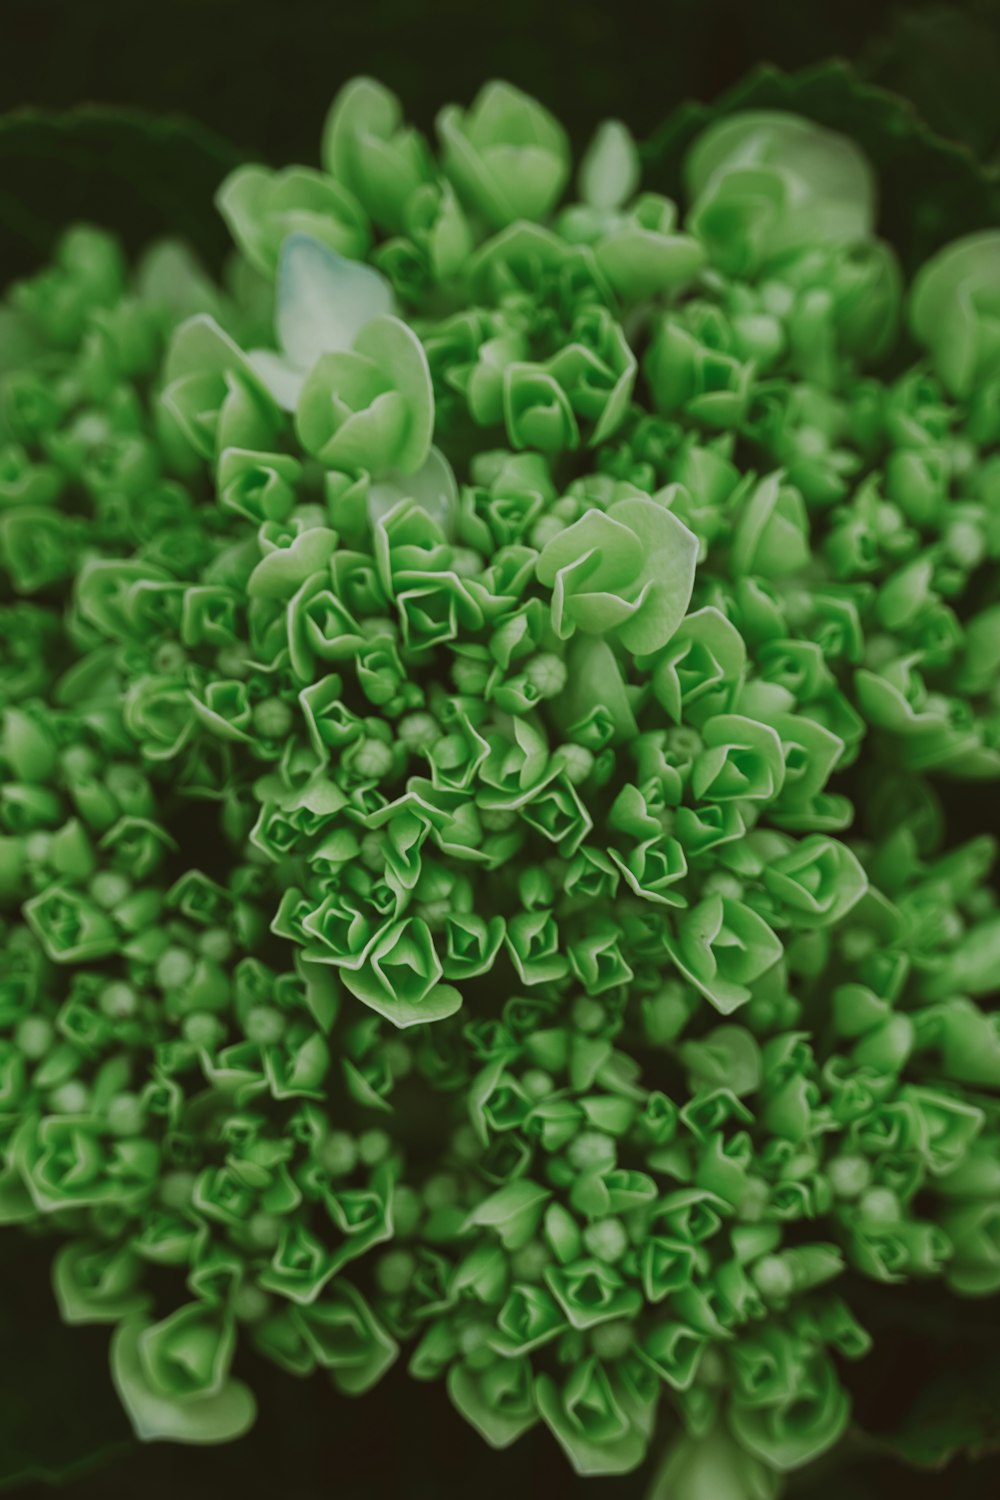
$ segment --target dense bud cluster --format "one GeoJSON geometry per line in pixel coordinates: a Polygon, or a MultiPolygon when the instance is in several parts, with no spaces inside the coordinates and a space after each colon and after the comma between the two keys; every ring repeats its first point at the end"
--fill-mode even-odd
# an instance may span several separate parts
{"type": "Polygon", "coordinates": [[[944,777],[993,781],[1000,769],[1000,237],[987,232],[942,250],[905,289],[893,249],[876,237],[873,177],[855,145],[791,114],[737,114],[706,130],[688,155],[686,211],[640,186],[639,153],[619,123],[598,130],[568,205],[569,147],[552,117],[506,84],[438,117],[439,161],[380,85],[358,79],[333,103],[319,169],[241,167],[218,196],[242,259],[222,292],[175,245],[157,247],[130,277],[109,237],[83,228],[66,234],[53,267],[11,289],[0,330],[0,900],[0,1221],[55,1233],[54,1287],[66,1321],[111,1323],[113,1377],[139,1435],[205,1442],[237,1436],[254,1418],[251,1388],[230,1372],[238,1341],[298,1376],[325,1369],[340,1393],[363,1393],[404,1352],[414,1379],[443,1378],[455,1406],[497,1447],[543,1421],[581,1473],[623,1473],[662,1449],[664,1494],[762,1497],[841,1436],[849,1415],[845,1365],[869,1344],[845,1297],[852,1278],[938,1277],[963,1295],[1000,1290],[1000,1023],[990,1005],[1000,945],[989,836],[955,846],[936,789],[944,777]]]}

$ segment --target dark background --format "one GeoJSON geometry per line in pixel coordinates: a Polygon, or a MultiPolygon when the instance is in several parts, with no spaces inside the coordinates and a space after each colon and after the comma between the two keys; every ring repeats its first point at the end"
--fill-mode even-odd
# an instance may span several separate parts
{"type": "Polygon", "coordinates": [[[758,4],[745,0],[511,0],[481,6],[474,0],[284,0],[272,5],[245,0],[169,0],[159,5],[137,5],[134,0],[4,0],[0,103],[61,108],[93,100],[194,115],[242,148],[277,162],[314,160],[323,114],[338,85],[358,72],[374,74],[400,94],[414,123],[428,129],[442,103],[468,101],[486,77],[506,77],[550,105],[578,138],[603,115],[623,115],[637,134],[648,134],[683,97],[711,98],[763,59],[793,69],[835,54],[862,61],[870,75],[919,95],[924,114],[947,132],[974,136],[977,147],[992,149],[1000,142],[1000,122],[993,93],[1000,57],[996,0],[969,0],[954,5],[838,0],[758,4]],[[891,36],[893,58],[879,55],[891,36]],[[956,72],[962,87],[949,89],[956,72]]]}
{"type": "MultiPolygon", "coordinates": [[[[0,282],[32,268],[66,219],[89,217],[121,229],[134,244],[170,224],[190,236],[210,263],[219,263],[226,240],[207,204],[220,175],[244,155],[277,164],[316,161],[321,120],[340,83],[363,71],[395,88],[413,122],[429,130],[442,103],[467,103],[486,77],[507,77],[554,109],[580,147],[601,117],[620,116],[643,138],[688,97],[710,102],[762,61],[795,71],[834,55],[850,59],[863,77],[911,99],[934,130],[985,162],[1000,161],[1000,0],[879,5],[869,0],[659,0],[495,0],[488,8],[469,0],[272,0],[0,0],[0,282]],[[68,124],[61,112],[83,105],[94,107],[68,124]],[[123,120],[106,106],[147,113],[123,120]]],[[[415,1383],[399,1368],[360,1403],[337,1397],[319,1376],[303,1383],[261,1364],[248,1371],[262,1406],[256,1429],[238,1444],[208,1450],[133,1444],[106,1373],[106,1334],[100,1329],[62,1329],[48,1288],[48,1246],[0,1231],[0,1485],[19,1500],[51,1498],[55,1479],[68,1500],[246,1497],[436,1500],[591,1496],[593,1500],[640,1500],[651,1466],[625,1479],[575,1480],[551,1436],[536,1430],[507,1453],[494,1454],[450,1407],[442,1388],[415,1383]]],[[[964,1454],[1000,1444],[1000,1315],[995,1302],[959,1305],[933,1292],[860,1286],[848,1296],[875,1335],[875,1353],[851,1374],[861,1439],[838,1470],[799,1476],[789,1492],[806,1500],[981,1499],[1000,1493],[1000,1465],[989,1457],[972,1466],[964,1454]],[[900,1467],[888,1452],[924,1459],[949,1447],[958,1454],[946,1472],[900,1467]]],[[[897,193],[920,195],[917,179],[895,183],[897,193]]]]}

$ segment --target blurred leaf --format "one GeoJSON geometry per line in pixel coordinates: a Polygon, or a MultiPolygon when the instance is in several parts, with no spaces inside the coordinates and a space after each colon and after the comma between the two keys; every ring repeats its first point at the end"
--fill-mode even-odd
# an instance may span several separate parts
{"type": "Polygon", "coordinates": [[[862,146],[875,169],[882,197],[878,231],[895,246],[905,267],[911,271],[941,245],[962,235],[995,223],[1000,215],[1000,172],[982,166],[968,147],[939,137],[906,100],[862,80],[849,63],[833,60],[791,75],[764,65],[712,104],[689,103],[678,109],[644,147],[645,184],[685,202],[681,171],[687,147],[707,123],[745,108],[791,110],[852,137],[862,146]]]}
{"type": "Polygon", "coordinates": [[[984,159],[1000,150],[1000,114],[996,100],[996,84],[1000,71],[1000,0],[973,0],[964,7],[936,4],[912,11],[896,11],[885,35],[870,44],[859,61],[860,71],[871,81],[905,96],[940,135],[965,142],[984,159]]]}

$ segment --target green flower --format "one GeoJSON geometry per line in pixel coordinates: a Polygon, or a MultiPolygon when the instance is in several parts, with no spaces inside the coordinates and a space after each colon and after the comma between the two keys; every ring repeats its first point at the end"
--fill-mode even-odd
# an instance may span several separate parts
{"type": "Polygon", "coordinates": [[[451,1015],[462,1004],[460,991],[439,982],[443,975],[443,968],[426,924],[420,918],[407,918],[382,928],[365,947],[360,963],[342,969],[343,981],[355,996],[401,1028],[451,1015]]]}
{"type": "Polygon", "coordinates": [[[323,354],[349,351],[364,326],[376,318],[392,314],[394,301],[390,286],[378,272],[360,262],[342,257],[320,239],[298,232],[283,241],[278,265],[275,319],[275,340],[282,349],[279,355],[267,350],[251,351],[250,358],[255,370],[282,409],[295,411],[307,376],[323,354]]]}
{"type": "Polygon", "coordinates": [[[582,1475],[629,1473],[641,1463],[646,1451],[646,1436],[616,1392],[603,1366],[594,1359],[582,1361],[559,1385],[550,1375],[540,1374],[535,1381],[535,1399],[539,1413],[555,1435],[577,1472],[582,1475]]]}
{"type": "Polygon", "coordinates": [[[637,199],[627,214],[623,216],[599,238],[594,247],[595,260],[615,292],[624,299],[638,301],[664,293],[675,292],[693,281],[705,263],[705,252],[696,239],[676,229],[676,204],[653,193],[646,193],[637,199]]]}
{"type": "Polygon", "coordinates": [[[61,963],[81,962],[103,957],[117,950],[119,939],[115,924],[106,913],[78,892],[50,885],[46,890],[25,903],[25,915],[50,957],[61,963]]]}
{"type": "Polygon", "coordinates": [[[484,86],[469,110],[464,113],[456,106],[445,107],[437,117],[437,131],[442,144],[444,168],[460,195],[495,229],[501,229],[519,219],[545,219],[564,189],[570,170],[568,142],[562,128],[544,108],[510,85],[494,81],[484,86]]]}
{"type": "Polygon", "coordinates": [[[278,426],[277,412],[248,358],[210,316],[199,315],[182,324],[174,336],[164,364],[164,381],[161,399],[166,417],[173,422],[185,442],[202,458],[215,458],[231,447],[254,450],[270,448],[278,426]]]}
{"type": "Polygon", "coordinates": [[[771,727],[740,714],[719,714],[708,721],[701,735],[705,748],[694,759],[691,770],[691,789],[698,802],[773,801],[782,789],[785,768],[780,739],[771,727]]]}
{"type": "Polygon", "coordinates": [[[752,366],[731,349],[732,342],[714,309],[703,304],[690,304],[685,321],[671,313],[659,320],[644,360],[644,368],[658,412],[667,416],[676,413],[713,428],[732,429],[743,421],[750,394],[752,366]]]}
{"type": "Polygon", "coordinates": [[[874,189],[868,164],[853,142],[797,116],[778,112],[759,111],[733,114],[703,132],[687,156],[684,173],[693,204],[689,219],[691,230],[703,241],[713,262],[728,274],[749,275],[782,255],[806,245],[862,241],[869,235],[874,211],[874,189]]]}
{"type": "Polygon", "coordinates": [[[319,1366],[329,1369],[336,1389],[343,1394],[360,1395],[373,1387],[392,1365],[398,1354],[398,1346],[375,1316],[365,1299],[348,1283],[339,1277],[315,1303],[293,1309],[292,1318],[301,1331],[305,1345],[311,1350],[319,1366]]]}
{"type": "Polygon", "coordinates": [[[305,234],[350,259],[362,259],[370,244],[368,220],[359,202],[343,184],[313,169],[298,167],[275,172],[259,166],[239,166],[221,185],[216,203],[238,245],[255,268],[267,274],[274,271],[284,242],[290,235],[305,234]]]}
{"type": "Polygon", "coordinates": [[[342,88],[330,109],[323,131],[322,153],[325,166],[330,175],[349,189],[379,227],[391,233],[398,232],[403,224],[406,207],[414,192],[430,179],[432,169],[429,151],[423,139],[414,131],[401,126],[401,107],[396,97],[373,78],[355,78],[342,88]]]}
{"type": "Polygon", "coordinates": [[[139,1284],[142,1270],[140,1261],[129,1245],[106,1246],[81,1241],[64,1245],[53,1262],[53,1285],[63,1320],[68,1323],[117,1323],[123,1319],[144,1311],[150,1299],[139,1284]]]}
{"type": "Polygon", "coordinates": [[[967,400],[982,383],[994,380],[1000,372],[1000,272],[997,268],[1000,239],[995,231],[984,231],[948,245],[921,268],[910,292],[909,317],[914,335],[930,353],[933,365],[951,394],[967,400]]]}
{"type": "Polygon", "coordinates": [[[112,1372],[117,1389],[138,1436],[145,1441],[157,1439],[201,1443],[228,1441],[240,1436],[252,1424],[257,1408],[248,1387],[228,1375],[234,1342],[232,1321],[222,1321],[209,1309],[191,1303],[158,1324],[127,1320],[119,1325],[112,1340],[112,1372]]]}
{"type": "Polygon", "coordinates": [[[329,466],[351,470],[364,469],[378,477],[394,470],[407,475],[419,470],[428,456],[433,425],[434,406],[429,369],[420,342],[407,326],[393,317],[379,316],[366,323],[355,338],[351,351],[322,354],[307,378],[298,401],[295,424],[305,450],[329,466]]]}
{"type": "Polygon", "coordinates": [[[538,1422],[538,1412],[532,1388],[530,1365],[526,1358],[503,1358],[482,1368],[465,1364],[454,1364],[448,1372],[448,1393],[457,1410],[469,1421],[492,1447],[500,1449],[508,1446],[538,1422]]]}
{"type": "Polygon", "coordinates": [[[618,501],[605,513],[593,509],[546,544],[535,567],[540,582],[552,591],[552,625],[563,640],[578,629],[590,635],[612,635],[629,651],[645,654],[657,651],[670,639],[687,610],[693,586],[697,539],[667,508],[643,496],[618,501]]]}
{"type": "Polygon", "coordinates": [[[731,559],[734,570],[740,574],[752,574],[772,578],[798,572],[807,564],[810,556],[808,519],[802,495],[793,487],[781,484],[781,473],[770,476],[759,484],[742,510],[733,538],[731,559]]]}
{"type": "Polygon", "coordinates": [[[692,983],[724,1014],[728,1014],[751,999],[752,987],[781,957],[782,949],[780,942],[764,920],[742,903],[712,894],[681,918],[677,937],[665,938],[666,946],[681,973],[692,983]]]}
{"type": "Polygon", "coordinates": [[[842,1436],[850,1409],[846,1395],[840,1387],[833,1364],[823,1356],[804,1361],[787,1397],[772,1404],[746,1404],[738,1399],[731,1405],[729,1419],[732,1430],[740,1442],[752,1455],[781,1472],[799,1466],[831,1447],[842,1436]]]}
{"type": "Polygon", "coordinates": [[[611,1267],[596,1259],[581,1259],[564,1266],[549,1268],[546,1273],[547,1285],[573,1327],[584,1330],[620,1317],[627,1317],[638,1311],[640,1300],[638,1291],[625,1285],[620,1275],[611,1267]]]}
{"type": "MultiPolygon", "coordinates": [[[[654,1493],[690,1500],[774,1500],[781,1478],[840,1441],[852,1382],[839,1366],[872,1344],[837,1291],[935,1278],[954,1297],[1000,1288],[996,977],[1000,932],[990,833],[956,844],[954,780],[1000,776],[1000,484],[994,239],[976,235],[934,256],[909,293],[918,363],[900,339],[901,271],[915,245],[874,240],[872,176],[853,142],[787,112],[720,112],[690,145],[691,112],[640,151],[620,121],[601,126],[577,174],[581,201],[557,208],[570,168],[566,136],[544,110],[502,83],[439,117],[440,166],[381,84],[360,78],[333,101],[319,171],[240,168],[219,195],[241,251],[220,291],[176,242],[155,247],[133,273],[108,236],[75,229],[0,308],[0,593],[0,750],[0,1220],[55,1248],[53,1287],[65,1322],[109,1324],[114,1381],[140,1438],[209,1442],[237,1436],[254,1420],[253,1396],[233,1375],[237,1336],[289,1374],[327,1374],[338,1396],[366,1392],[406,1348],[409,1376],[444,1381],[455,1408],[498,1448],[543,1421],[580,1473],[627,1473],[669,1435],[654,1493]],[[688,145],[689,217],[638,181],[677,182],[688,145]]],[[[903,170],[937,150],[887,98],[861,97],[840,73],[823,80],[823,119],[846,120],[903,170]]],[[[814,97],[769,75],[742,90],[741,104],[814,97]]],[[[972,170],[948,157],[949,193],[972,170]]]]}

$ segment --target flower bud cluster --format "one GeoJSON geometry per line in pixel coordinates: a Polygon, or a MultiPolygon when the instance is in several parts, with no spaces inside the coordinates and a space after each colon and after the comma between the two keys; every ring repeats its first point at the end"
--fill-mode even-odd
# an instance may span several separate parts
{"type": "Polygon", "coordinates": [[[848,1423],[848,1361],[870,1344],[849,1306],[852,1279],[938,1278],[959,1295],[1000,1291],[1000,1023],[990,1003],[1000,951],[990,836],[955,842],[941,788],[1000,777],[1000,237],[984,233],[942,250],[905,289],[893,249],[876,237],[873,175],[855,144],[790,114],[736,114],[708,128],[688,153],[686,211],[641,185],[640,155],[623,125],[605,123],[581,163],[573,202],[567,139],[546,110],[502,83],[439,115],[437,159],[381,85],[357,79],[333,102],[318,169],[241,167],[218,195],[244,264],[224,293],[168,244],[130,273],[107,235],[71,230],[50,268],[9,292],[0,405],[0,1220],[59,1237],[52,1277],[64,1320],[112,1325],[112,1376],[140,1436],[224,1441],[251,1424],[255,1396],[231,1368],[238,1341],[300,1377],[321,1368],[346,1395],[369,1389],[404,1350],[415,1379],[441,1378],[458,1410],[497,1448],[543,1422],[582,1474],[622,1474],[665,1445],[669,1494],[774,1493],[777,1477],[831,1447],[848,1423]]]}

